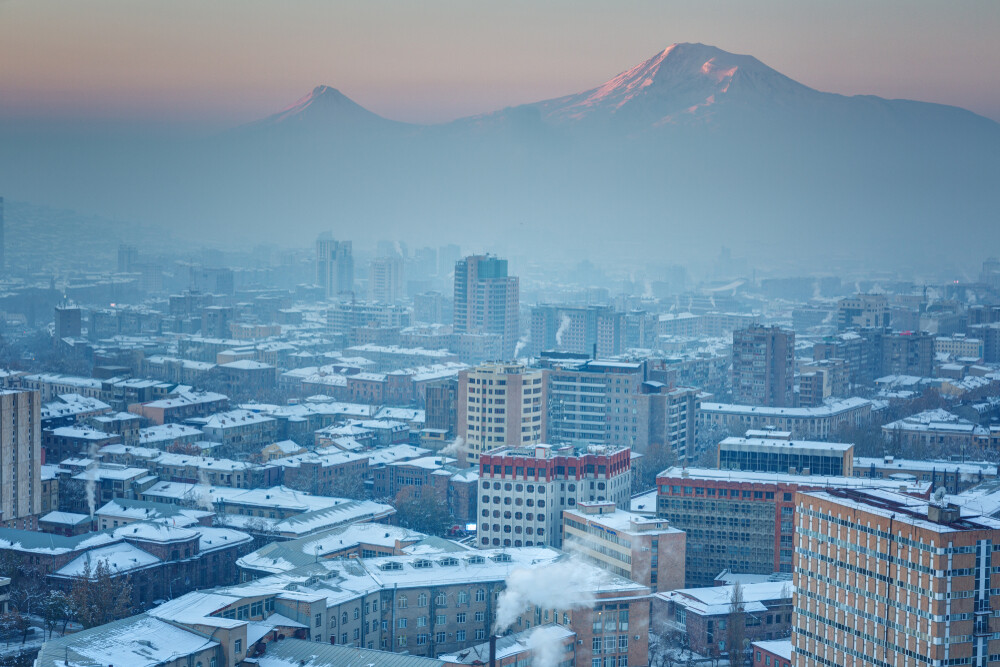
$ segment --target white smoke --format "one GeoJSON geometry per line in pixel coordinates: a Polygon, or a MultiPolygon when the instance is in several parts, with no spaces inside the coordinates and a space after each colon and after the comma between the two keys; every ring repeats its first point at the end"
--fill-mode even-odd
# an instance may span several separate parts
{"type": "Polygon", "coordinates": [[[562,633],[552,625],[538,626],[532,631],[527,640],[527,646],[531,652],[532,658],[532,667],[558,667],[563,652],[562,633]]]}
{"type": "Polygon", "coordinates": [[[644,286],[643,299],[652,299],[656,297],[653,290],[652,285],[650,280],[646,279],[644,282],[644,286]]]}
{"type": "Polygon", "coordinates": [[[209,483],[207,475],[204,470],[199,469],[199,481],[195,491],[195,499],[199,507],[209,511],[214,511],[214,504],[211,495],[211,486],[209,483]]]}
{"type": "Polygon", "coordinates": [[[506,580],[506,587],[498,599],[495,632],[499,634],[511,627],[520,615],[531,607],[566,610],[593,606],[593,593],[609,577],[605,571],[572,557],[549,564],[529,568],[525,567],[514,569],[506,580]]]}
{"type": "Polygon", "coordinates": [[[569,329],[572,323],[570,318],[566,314],[562,315],[560,323],[555,336],[556,343],[558,347],[561,347],[563,343],[563,337],[569,329]]]}
{"type": "Polygon", "coordinates": [[[443,456],[453,456],[460,459],[460,454],[466,453],[467,449],[465,445],[465,441],[461,436],[457,436],[454,441],[440,450],[439,454],[443,456]]]}
{"type": "Polygon", "coordinates": [[[519,358],[520,353],[526,346],[529,340],[529,334],[524,334],[517,342],[515,348],[514,355],[514,359],[519,358]]]}
{"type": "Polygon", "coordinates": [[[817,300],[822,299],[822,293],[820,287],[820,279],[815,279],[813,283],[813,298],[817,300]]]}
{"type": "Polygon", "coordinates": [[[92,443],[89,449],[89,456],[92,460],[92,464],[86,469],[86,475],[85,492],[86,492],[89,515],[92,519],[96,510],[96,461],[98,454],[96,446],[92,443]]]}

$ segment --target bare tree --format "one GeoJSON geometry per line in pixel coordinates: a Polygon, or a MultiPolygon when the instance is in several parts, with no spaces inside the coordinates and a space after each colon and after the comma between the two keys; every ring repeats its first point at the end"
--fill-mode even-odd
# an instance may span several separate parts
{"type": "Polygon", "coordinates": [[[741,585],[738,581],[733,584],[730,596],[730,608],[726,623],[726,646],[731,667],[743,666],[746,662],[745,644],[746,640],[746,614],[743,590],[741,585]]]}
{"type": "Polygon", "coordinates": [[[130,576],[112,576],[108,562],[104,560],[98,560],[93,570],[89,561],[85,563],[83,572],[75,580],[69,595],[74,617],[87,629],[129,616],[132,610],[132,588],[130,576]]]}

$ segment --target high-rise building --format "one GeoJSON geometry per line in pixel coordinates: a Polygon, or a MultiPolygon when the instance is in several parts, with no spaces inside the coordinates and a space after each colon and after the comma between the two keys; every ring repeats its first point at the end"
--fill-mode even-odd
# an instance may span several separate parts
{"type": "Polygon", "coordinates": [[[397,255],[376,257],[371,261],[369,269],[368,296],[369,301],[391,304],[400,300],[404,296],[403,259],[397,255]]]}
{"type": "Polygon", "coordinates": [[[582,502],[610,503],[625,511],[629,508],[631,481],[631,449],[597,446],[582,447],[537,444],[532,446],[503,448],[484,453],[479,462],[479,546],[561,546],[563,541],[562,528],[562,509],[574,509],[582,502]]]}
{"type": "Polygon", "coordinates": [[[488,364],[459,373],[457,419],[457,434],[465,441],[465,459],[475,465],[482,454],[496,448],[529,446],[542,442],[546,431],[547,416],[546,412],[545,371],[528,369],[520,365],[488,364]]]}
{"type": "Polygon", "coordinates": [[[733,331],[733,399],[735,403],[748,405],[774,407],[790,407],[794,405],[794,361],[795,334],[791,331],[754,324],[747,328],[733,331]]]}
{"type": "Polygon", "coordinates": [[[138,251],[136,247],[128,244],[120,244],[118,248],[117,259],[117,269],[119,273],[130,273],[135,270],[139,260],[138,255],[138,251]]]}
{"type": "Polygon", "coordinates": [[[489,333],[500,334],[503,338],[503,353],[505,359],[513,359],[519,335],[519,279],[508,275],[508,261],[489,255],[475,255],[459,260],[455,265],[454,294],[454,332],[459,333],[489,333]]]}
{"type": "Polygon", "coordinates": [[[1000,520],[963,513],[957,505],[923,501],[883,489],[828,489],[796,494],[797,535],[792,638],[794,664],[798,667],[886,667],[900,665],[993,665],[1000,661],[1000,596],[994,580],[1000,568],[1000,520]]]}
{"type": "Polygon", "coordinates": [[[0,396],[0,525],[10,528],[36,528],[41,506],[41,401],[39,391],[1,391],[0,396]]]}
{"type": "Polygon", "coordinates": [[[336,241],[324,235],[316,241],[316,283],[324,288],[325,296],[331,298],[343,293],[352,293],[354,289],[354,264],[352,252],[352,241],[336,241]]]}
{"type": "Polygon", "coordinates": [[[545,350],[555,350],[588,354],[596,354],[604,358],[621,353],[625,315],[614,311],[610,306],[563,306],[544,304],[532,307],[531,316],[529,354],[536,355],[545,350]]]}
{"type": "Polygon", "coordinates": [[[82,311],[78,306],[66,305],[56,307],[54,313],[55,335],[55,340],[60,340],[64,338],[80,338],[82,331],[82,311]]]}

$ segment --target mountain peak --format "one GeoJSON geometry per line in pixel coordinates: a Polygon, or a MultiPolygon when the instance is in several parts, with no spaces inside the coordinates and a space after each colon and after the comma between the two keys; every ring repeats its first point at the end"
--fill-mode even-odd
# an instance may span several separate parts
{"type": "Polygon", "coordinates": [[[655,55],[625,71],[597,87],[579,94],[541,103],[544,115],[553,120],[580,120],[629,112],[654,116],[653,123],[673,122],[682,114],[702,116],[715,104],[733,96],[731,85],[738,79],[744,81],[742,95],[761,85],[771,93],[780,88],[802,90],[809,90],[768,67],[752,56],[729,53],[714,46],[697,43],[674,43],[655,55]]]}
{"type": "Polygon", "coordinates": [[[327,125],[338,123],[350,123],[380,121],[390,122],[356,103],[336,88],[325,85],[317,85],[312,91],[262,122],[269,125],[282,124],[292,121],[299,123],[305,122],[310,124],[327,125]]]}

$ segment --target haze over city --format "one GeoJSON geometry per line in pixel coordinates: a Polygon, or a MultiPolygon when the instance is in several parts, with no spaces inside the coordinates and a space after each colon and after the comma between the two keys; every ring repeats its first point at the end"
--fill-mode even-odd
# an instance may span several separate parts
{"type": "Polygon", "coordinates": [[[1000,666],[1000,423],[1000,45],[998,2],[566,2],[175,0],[0,0],[0,667],[857,667],[1000,666]]]}

